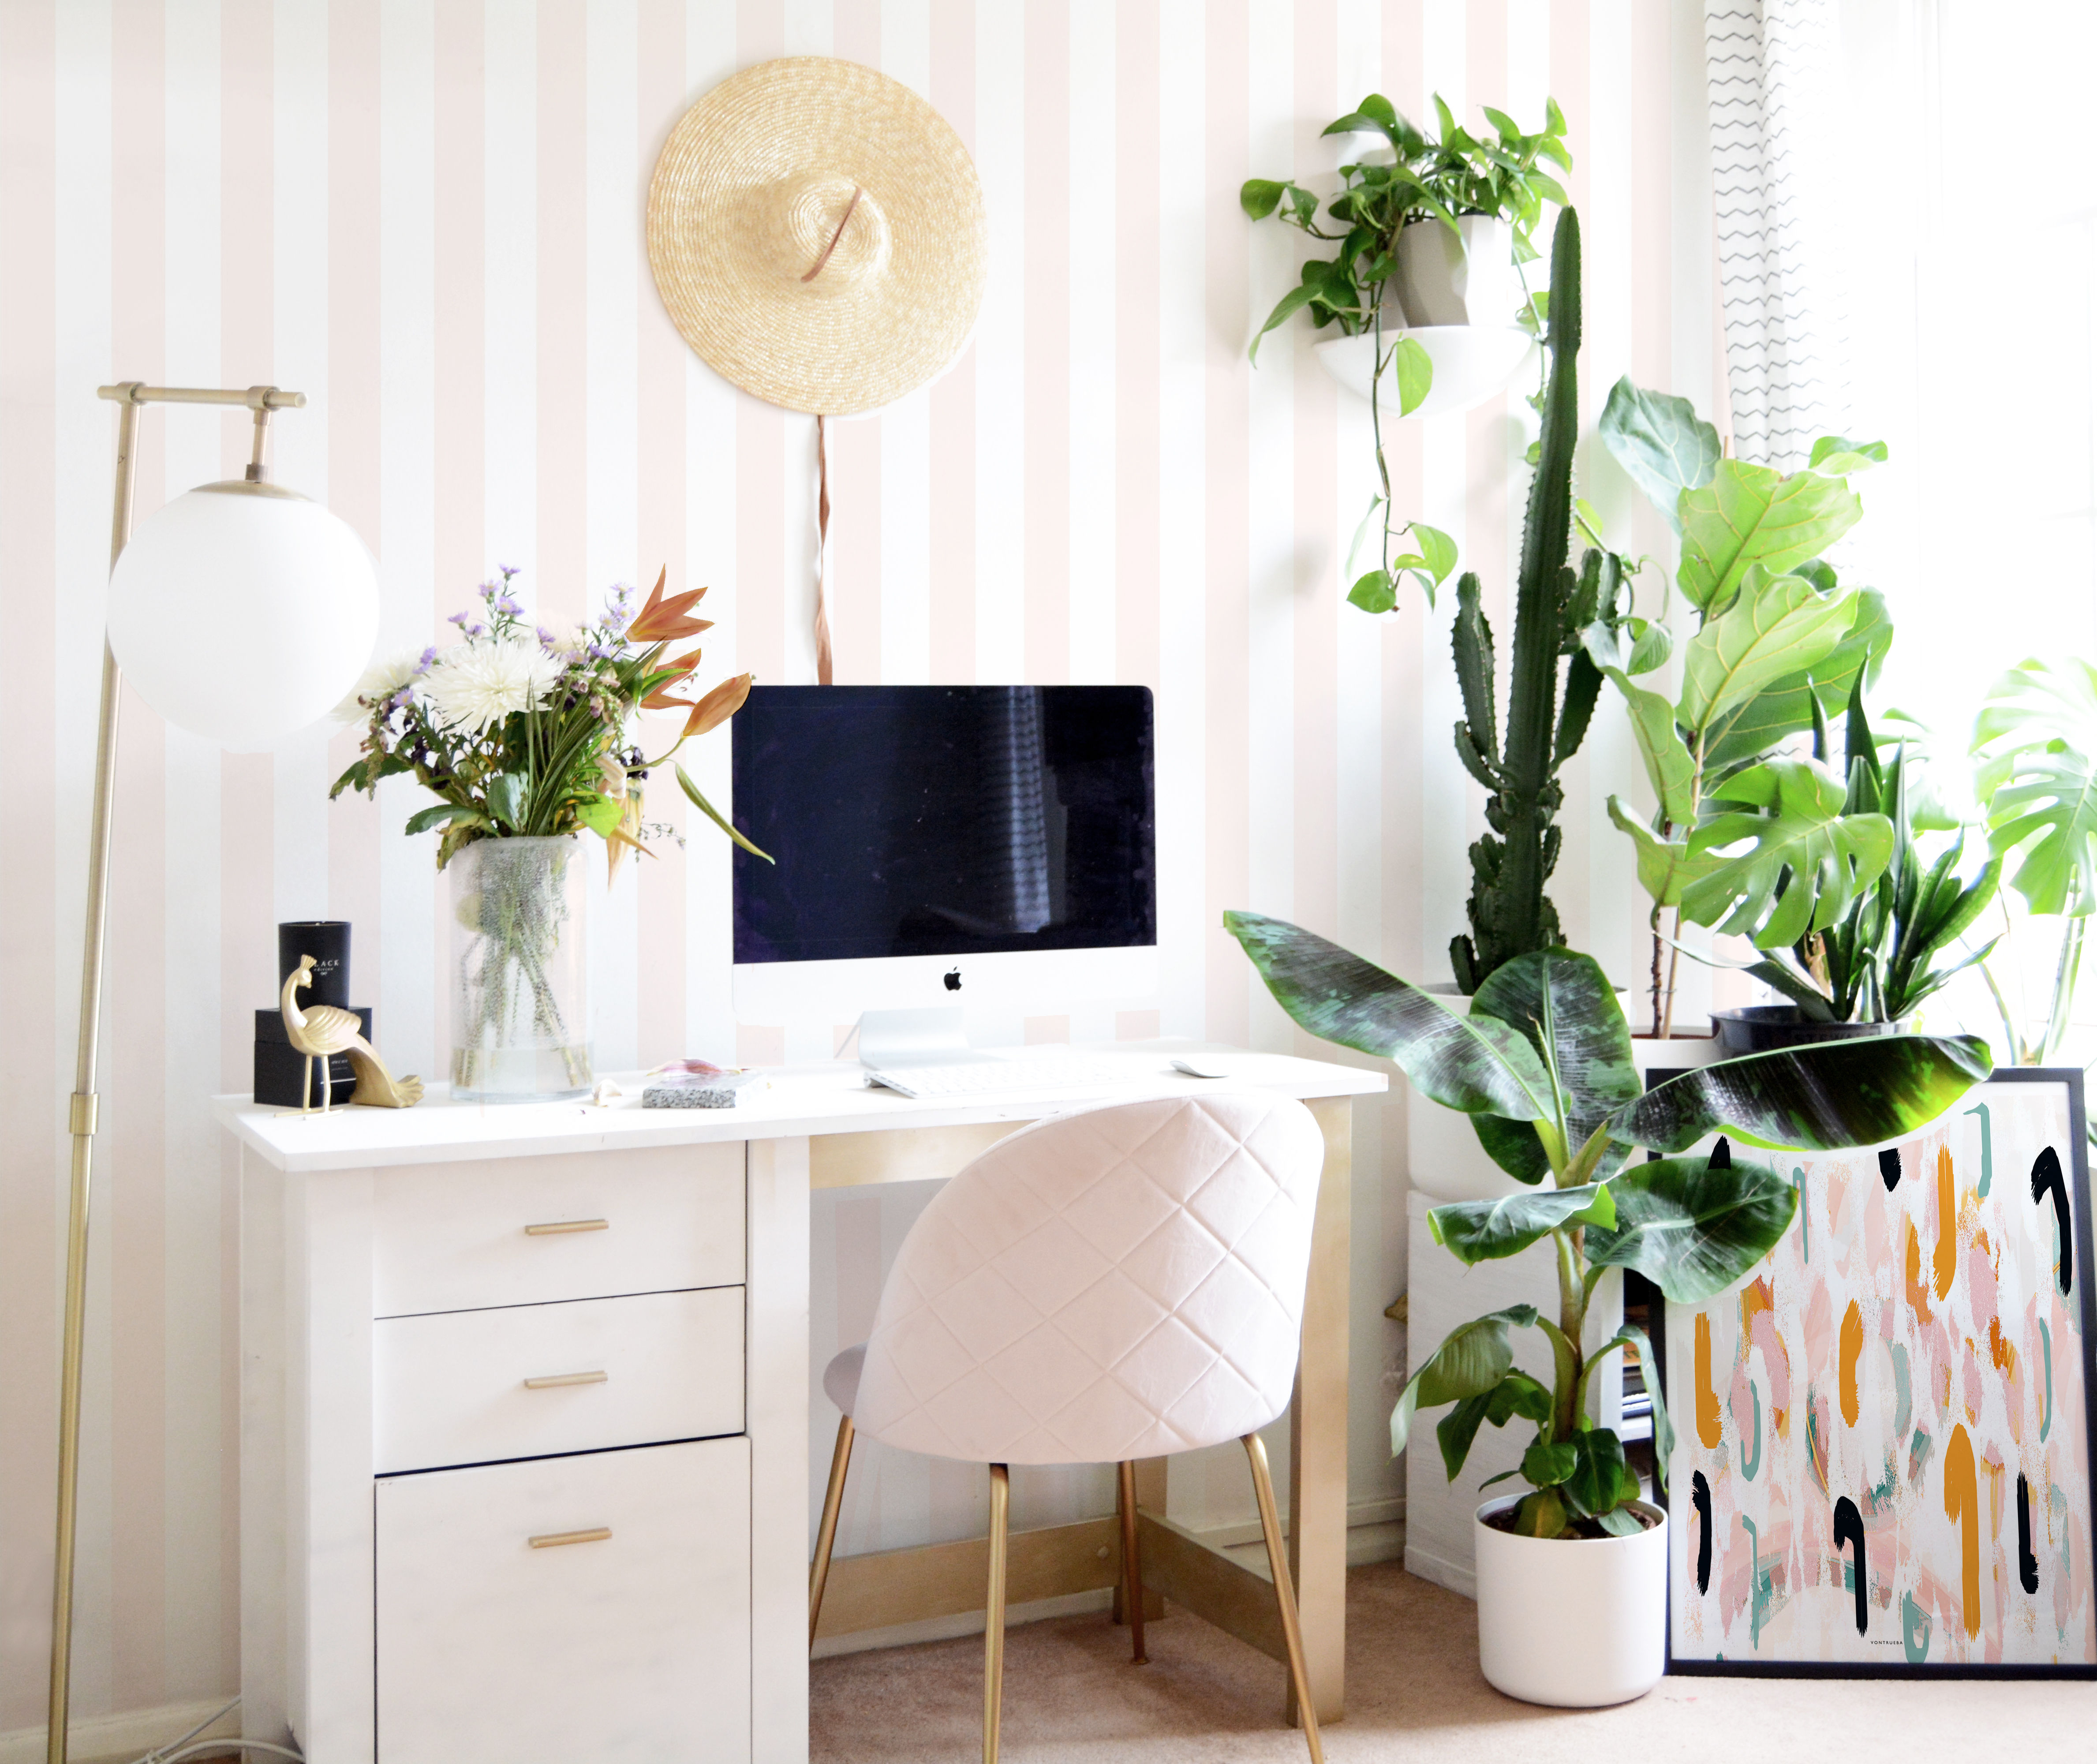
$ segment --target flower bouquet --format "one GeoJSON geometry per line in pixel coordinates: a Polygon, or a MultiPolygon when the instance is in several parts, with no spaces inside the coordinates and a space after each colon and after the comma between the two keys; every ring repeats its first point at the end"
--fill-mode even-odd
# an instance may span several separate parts
{"type": "Polygon", "coordinates": [[[409,774],[441,799],[408,818],[408,834],[442,829],[437,867],[452,869],[454,914],[453,1095],[468,1099],[541,1098],[586,1094],[591,1083],[576,838],[589,832],[606,842],[609,878],[628,849],[646,852],[648,839],[671,830],[644,821],[642,794],[650,770],[668,764],[690,801],[737,843],[769,862],[707,799],[674,757],[684,742],[725,723],[746,700],[752,676],[734,676],[695,699],[688,692],[701,651],[671,657],[669,649],[711,625],[690,615],[705,589],[664,598],[665,571],[637,615],[631,587],[615,588],[596,623],[558,629],[533,624],[511,591],[513,569],[481,585],[479,610],[452,615],[462,641],[382,662],[365,677],[343,711],[366,728],[360,755],[331,787],[374,794],[384,777],[409,774]],[[685,712],[682,728],[665,751],[651,759],[637,742],[641,711],[685,712]]]}

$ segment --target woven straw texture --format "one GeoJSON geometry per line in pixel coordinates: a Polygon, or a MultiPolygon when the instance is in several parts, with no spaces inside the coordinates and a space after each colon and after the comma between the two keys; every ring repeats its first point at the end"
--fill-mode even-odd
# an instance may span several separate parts
{"type": "Polygon", "coordinates": [[[686,112],[663,147],[650,185],[647,221],[649,255],[658,289],[679,331],[699,356],[730,382],[766,401],[803,412],[844,416],[887,405],[948,366],[966,342],[978,311],[986,270],[986,228],[980,182],[964,143],[938,112],[906,86],[870,68],[834,58],[799,57],[767,61],[722,81],[686,112]]]}

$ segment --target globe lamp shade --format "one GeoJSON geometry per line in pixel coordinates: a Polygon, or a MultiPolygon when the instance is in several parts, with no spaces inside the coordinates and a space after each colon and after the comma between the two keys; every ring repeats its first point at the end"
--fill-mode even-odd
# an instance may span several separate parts
{"type": "Polygon", "coordinates": [[[140,523],[119,558],[109,584],[107,634],[119,668],[146,702],[172,724],[230,746],[253,746],[316,722],[343,701],[367,666],[377,637],[381,606],[374,562],[355,531],[321,505],[278,486],[234,482],[201,486],[171,501],[140,523]]]}

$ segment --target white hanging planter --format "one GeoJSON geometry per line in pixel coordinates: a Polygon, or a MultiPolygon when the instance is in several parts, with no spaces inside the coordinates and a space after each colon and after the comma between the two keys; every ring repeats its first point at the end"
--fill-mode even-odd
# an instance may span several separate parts
{"type": "Polygon", "coordinates": [[[1519,1496],[1490,1500],[1478,1508],[1474,1521],[1480,1664],[1486,1680],[1508,1696],[1551,1707],[1599,1708],[1626,1702],[1649,1691],[1664,1674],[1667,1557],[1666,1517],[1658,1508],[1640,1501],[1635,1509],[1658,1522],[1628,1537],[1574,1540],[1522,1538],[1485,1523],[1486,1517],[1517,1505],[1519,1496]]]}
{"type": "Polygon", "coordinates": [[[1398,239],[1392,285],[1410,324],[1420,327],[1464,326],[1495,328],[1513,326],[1526,302],[1523,286],[1512,259],[1512,234],[1507,221],[1485,214],[1459,217],[1455,232],[1438,219],[1417,221],[1403,229],[1398,239]]]}
{"type": "MultiPolygon", "coordinates": [[[[1491,327],[1460,325],[1406,329],[1401,333],[1421,344],[1434,365],[1433,382],[1426,398],[1409,414],[1415,417],[1436,416],[1467,409],[1505,387],[1527,360],[1534,344],[1527,333],[1516,326],[1491,327]]],[[[1336,383],[1367,401],[1377,352],[1373,333],[1334,339],[1314,345],[1313,354],[1336,383]]],[[[1398,417],[1399,396],[1394,373],[1386,363],[1380,396],[1386,420],[1398,417]]],[[[1386,327],[1384,336],[1386,352],[1400,333],[1386,327]]]]}

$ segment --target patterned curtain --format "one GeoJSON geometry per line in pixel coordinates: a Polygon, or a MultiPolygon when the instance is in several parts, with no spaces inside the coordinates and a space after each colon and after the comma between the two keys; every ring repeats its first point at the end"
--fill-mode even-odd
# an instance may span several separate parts
{"type": "Polygon", "coordinates": [[[1838,276],[1827,250],[1823,193],[1841,182],[1821,138],[1821,123],[1831,115],[1840,48],[1833,0],[1706,0],[1707,66],[1714,155],[1716,228],[1733,438],[1736,456],[1790,471],[1806,465],[1815,438],[1843,429],[1849,393],[1838,276]]]}

